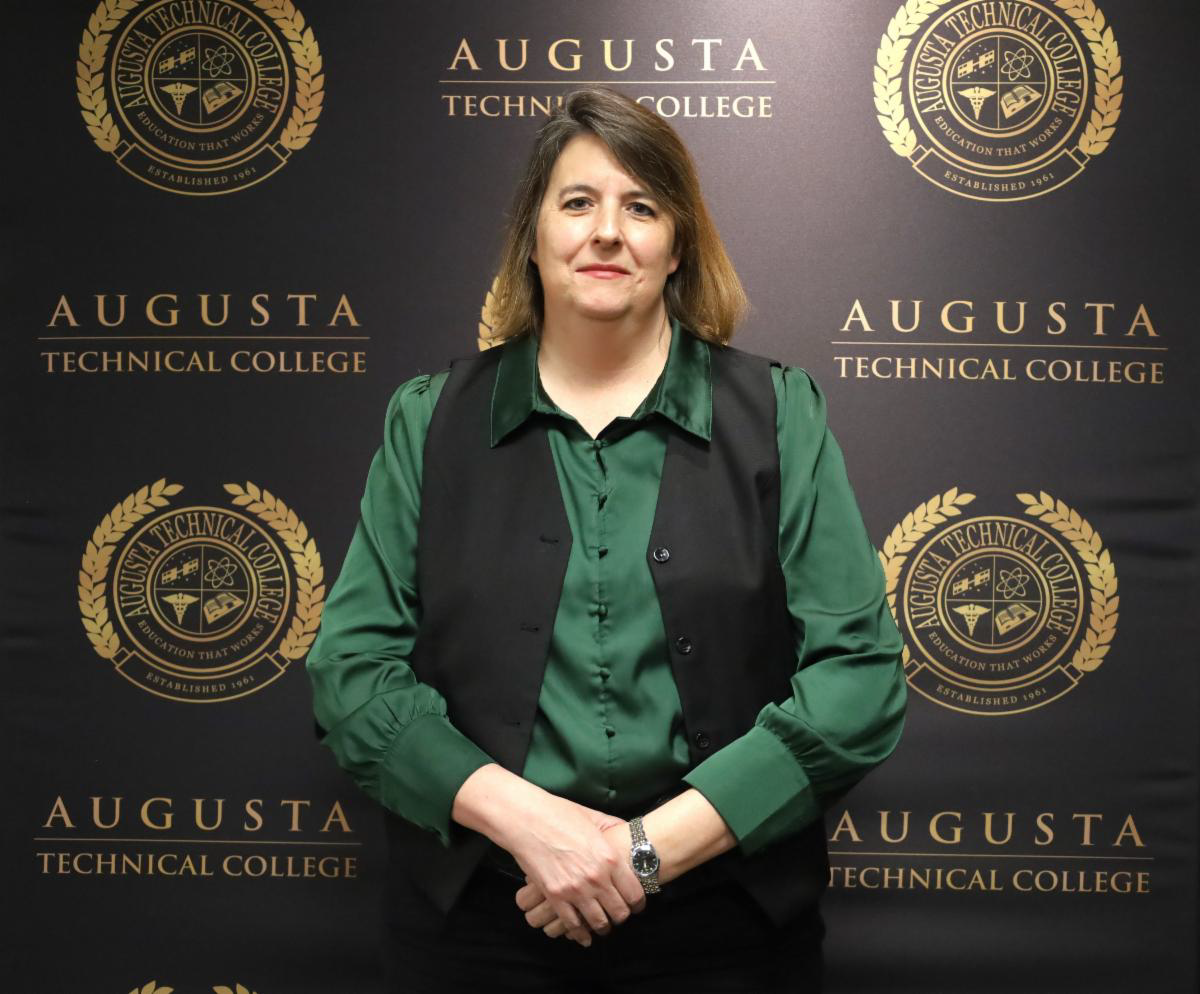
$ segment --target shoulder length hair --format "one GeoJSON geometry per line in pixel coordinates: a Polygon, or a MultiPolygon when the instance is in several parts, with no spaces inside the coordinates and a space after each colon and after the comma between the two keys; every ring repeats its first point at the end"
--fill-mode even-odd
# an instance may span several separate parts
{"type": "Polygon", "coordinates": [[[644,184],[675,222],[674,249],[680,249],[680,265],[667,279],[664,294],[668,314],[696,334],[716,344],[727,344],[749,307],[745,292],[702,198],[697,172],[692,157],[674,129],[656,113],[608,87],[590,86],[572,91],[539,130],[513,199],[499,265],[492,309],[492,339],[495,343],[533,330],[540,333],[544,316],[543,293],[537,268],[528,257],[534,248],[539,213],[553,167],[567,142],[580,133],[591,133],[603,141],[624,170],[644,184]]]}

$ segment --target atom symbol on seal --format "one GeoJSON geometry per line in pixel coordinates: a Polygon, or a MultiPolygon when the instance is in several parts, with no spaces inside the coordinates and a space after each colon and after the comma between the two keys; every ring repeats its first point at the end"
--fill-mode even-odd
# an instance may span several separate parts
{"type": "Polygon", "coordinates": [[[1010,570],[1001,570],[997,590],[1003,597],[1011,599],[1025,596],[1026,586],[1030,579],[1030,575],[1018,566],[1010,570]]]}
{"type": "Polygon", "coordinates": [[[1034,56],[1023,46],[1015,51],[1006,52],[1000,70],[1010,82],[1022,78],[1031,78],[1031,73],[1029,68],[1034,56]]]}
{"type": "Polygon", "coordinates": [[[205,580],[213,587],[221,587],[231,585],[235,567],[232,561],[226,556],[212,563],[205,575],[205,580]]]}
{"type": "Polygon", "coordinates": [[[218,49],[206,49],[206,56],[201,67],[208,73],[214,76],[231,74],[230,64],[234,58],[234,53],[223,44],[218,49]]]}

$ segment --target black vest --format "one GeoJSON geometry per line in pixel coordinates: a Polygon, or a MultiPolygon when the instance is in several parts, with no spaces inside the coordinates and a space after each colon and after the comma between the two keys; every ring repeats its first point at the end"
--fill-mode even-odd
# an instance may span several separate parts
{"type": "MultiPolygon", "coordinates": [[[[418,582],[423,611],[410,662],[417,677],[445,696],[450,721],[505,768],[521,776],[530,740],[572,538],[541,414],[535,414],[490,448],[490,411],[501,346],[452,361],[425,440],[418,548],[418,582]]],[[[778,555],[779,477],[775,397],[768,359],[731,347],[710,345],[713,415],[710,443],[680,429],[669,431],[655,518],[645,556],[656,586],[693,766],[747,731],[764,705],[789,699],[797,659],[778,555]]],[[[799,833],[746,858],[736,847],[718,857],[777,923],[814,908],[829,878],[824,825],[821,818],[799,833]]],[[[393,872],[401,872],[445,914],[453,906],[490,843],[486,837],[452,821],[449,849],[432,833],[389,813],[386,818],[393,872]]]]}

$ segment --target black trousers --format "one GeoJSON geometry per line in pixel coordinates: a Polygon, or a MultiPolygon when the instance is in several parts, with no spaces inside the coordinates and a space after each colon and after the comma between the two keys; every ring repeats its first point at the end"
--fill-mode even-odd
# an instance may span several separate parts
{"type": "Polygon", "coordinates": [[[665,885],[659,894],[648,895],[646,906],[603,936],[594,934],[589,948],[563,936],[553,939],[528,924],[514,897],[523,882],[485,863],[478,868],[456,906],[444,918],[416,887],[393,872],[386,905],[383,954],[389,994],[470,994],[512,991],[562,994],[711,992],[810,994],[822,990],[824,923],[819,911],[777,928],[740,884],[717,875],[706,878],[702,866],[665,885]]]}

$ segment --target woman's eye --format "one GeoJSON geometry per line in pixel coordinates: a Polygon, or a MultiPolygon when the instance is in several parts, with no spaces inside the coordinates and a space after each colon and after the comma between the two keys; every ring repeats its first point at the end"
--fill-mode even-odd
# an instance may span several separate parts
{"type": "MultiPolygon", "coordinates": [[[[643,202],[635,201],[628,205],[636,215],[644,217],[652,217],[656,216],[656,212],[650,205],[643,202]]],[[[586,208],[590,203],[589,198],[582,196],[571,199],[563,203],[563,208],[567,210],[581,210],[586,208]]]]}

